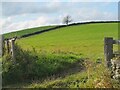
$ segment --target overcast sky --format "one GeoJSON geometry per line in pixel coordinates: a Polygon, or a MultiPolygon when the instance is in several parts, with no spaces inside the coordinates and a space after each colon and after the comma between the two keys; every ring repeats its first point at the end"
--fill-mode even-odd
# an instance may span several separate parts
{"type": "Polygon", "coordinates": [[[52,2],[49,1],[51,0],[46,0],[46,2],[43,2],[43,0],[29,0],[29,3],[28,0],[24,0],[24,3],[23,0],[17,0],[17,2],[14,1],[16,0],[3,0],[0,4],[1,7],[0,12],[1,12],[0,19],[0,28],[2,28],[2,32],[0,32],[1,33],[5,33],[23,29],[28,28],[42,26],[51,25],[62,24],[62,20],[64,16],[69,15],[71,15],[73,22],[77,22],[103,20],[118,20],[118,1],[120,0],[106,0],[106,2],[102,2],[105,0],[90,0],[93,2],[87,1],[89,0],[84,0],[84,3],[83,0],[52,0],[52,2]]]}

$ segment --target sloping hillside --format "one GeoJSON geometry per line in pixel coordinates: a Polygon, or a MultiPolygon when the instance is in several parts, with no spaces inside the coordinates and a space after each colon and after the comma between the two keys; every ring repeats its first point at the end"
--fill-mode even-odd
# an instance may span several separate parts
{"type": "Polygon", "coordinates": [[[24,35],[36,32],[40,31],[54,27],[56,26],[42,26],[44,27],[39,27],[27,29],[14,32],[4,34],[4,38],[11,38],[17,36],[18,37],[22,37],[20,36],[24,35]]]}
{"type": "Polygon", "coordinates": [[[50,52],[58,52],[56,51],[71,52],[78,53],[84,55],[88,57],[94,58],[98,58],[98,57],[102,58],[103,56],[103,45],[104,37],[115,37],[113,38],[117,39],[118,27],[118,23],[99,23],[95,24],[89,24],[83,25],[71,26],[58,29],[57,29],[54,31],[47,32],[37,35],[22,39],[17,42],[22,48],[27,49],[32,49],[34,47],[37,51],[44,50],[50,52]]]}
{"type": "MultiPolygon", "coordinates": [[[[97,88],[110,87],[108,88],[114,87],[114,83],[111,79],[110,76],[110,72],[104,66],[104,50],[103,52],[104,44],[104,37],[114,37],[116,40],[118,37],[118,23],[97,23],[95,24],[87,24],[77,25],[65,27],[35,35],[29,37],[23,38],[17,40],[16,43],[20,48],[16,48],[16,63],[18,64],[13,65],[10,63],[14,63],[11,61],[13,60],[7,60],[10,59],[8,54],[3,59],[7,58],[6,61],[7,63],[4,63],[5,66],[3,70],[4,70],[4,82],[8,84],[3,85],[6,87],[19,87],[40,88],[44,87],[53,88],[84,88],[97,88]],[[14,76],[14,80],[10,78],[14,76]],[[10,64],[8,64],[8,61],[9,61],[10,64]],[[8,68],[11,67],[13,68],[8,68]]],[[[114,48],[117,49],[116,45],[114,48]]]]}

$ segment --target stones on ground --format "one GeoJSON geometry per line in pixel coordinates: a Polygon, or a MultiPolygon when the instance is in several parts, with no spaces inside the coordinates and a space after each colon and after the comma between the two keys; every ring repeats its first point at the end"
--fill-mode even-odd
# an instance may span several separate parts
{"type": "Polygon", "coordinates": [[[112,60],[111,59],[112,67],[111,65],[112,71],[112,78],[117,80],[120,81],[120,57],[117,58],[112,60]]]}

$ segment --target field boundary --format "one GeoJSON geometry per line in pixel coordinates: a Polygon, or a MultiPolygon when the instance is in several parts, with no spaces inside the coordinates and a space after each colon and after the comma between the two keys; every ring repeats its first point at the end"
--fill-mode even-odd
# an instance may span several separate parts
{"type": "Polygon", "coordinates": [[[104,52],[106,63],[106,64],[108,68],[111,67],[111,59],[119,55],[119,52],[114,52],[113,49],[113,45],[115,44],[120,45],[120,40],[115,40],[111,37],[105,37],[104,40],[104,52]]]}
{"type": "MultiPolygon", "coordinates": [[[[68,25],[61,25],[47,29],[44,29],[44,30],[31,33],[22,35],[22,36],[16,38],[19,39],[28,37],[39,34],[50,31],[54,30],[65,27],[71,26],[82,25],[87,24],[91,24],[95,23],[93,24],[102,23],[119,23],[120,21],[91,21],[93,22],[88,22],[76,23],[72,23],[68,25]]],[[[12,39],[10,38],[5,38],[7,39],[3,39],[5,40],[12,39]]]]}

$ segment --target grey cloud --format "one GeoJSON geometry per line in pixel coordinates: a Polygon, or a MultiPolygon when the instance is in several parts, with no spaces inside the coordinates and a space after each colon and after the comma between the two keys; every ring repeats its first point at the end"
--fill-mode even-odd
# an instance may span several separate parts
{"type": "Polygon", "coordinates": [[[71,10],[73,14],[75,4],[76,5],[80,5],[76,3],[69,2],[65,3],[67,2],[3,2],[2,5],[2,15],[7,17],[10,16],[25,14],[33,14],[37,13],[44,14],[52,14],[61,13],[59,14],[64,13],[71,12],[71,10]]]}
{"type": "Polygon", "coordinates": [[[54,13],[59,11],[60,7],[59,6],[55,6],[54,8],[54,6],[50,6],[50,3],[48,2],[4,2],[2,3],[2,7],[3,11],[2,9],[2,15],[5,16],[10,16],[24,14],[38,13],[45,14],[54,13]]]}
{"type": "Polygon", "coordinates": [[[73,22],[89,21],[96,20],[116,20],[117,16],[118,18],[117,14],[112,12],[108,10],[108,11],[101,10],[101,11],[95,7],[94,7],[94,4],[92,4],[93,6],[92,6],[87,3],[88,5],[87,5],[83,3],[72,3],[74,2],[68,3],[62,3],[58,2],[54,3],[42,2],[24,2],[11,2],[13,3],[8,2],[4,2],[2,6],[3,8],[3,16],[7,19],[3,26],[5,27],[4,30],[4,32],[9,32],[15,30],[22,29],[30,27],[46,25],[56,24],[60,24],[61,23],[64,16],[67,15],[71,15],[73,22]],[[19,20],[22,16],[23,13],[23,15],[25,14],[29,19],[28,21],[24,20],[23,21],[19,20]],[[33,17],[36,17],[36,19],[32,20],[30,16],[33,14],[38,14],[35,16],[33,15],[33,17]],[[18,21],[22,21],[20,22],[15,22],[15,21],[18,17],[18,21]],[[43,19],[41,18],[37,18],[38,17],[42,17],[43,15],[43,19]],[[13,17],[15,16],[13,15],[19,15],[17,16],[13,17]],[[30,20],[32,21],[29,21],[30,20]]]}

